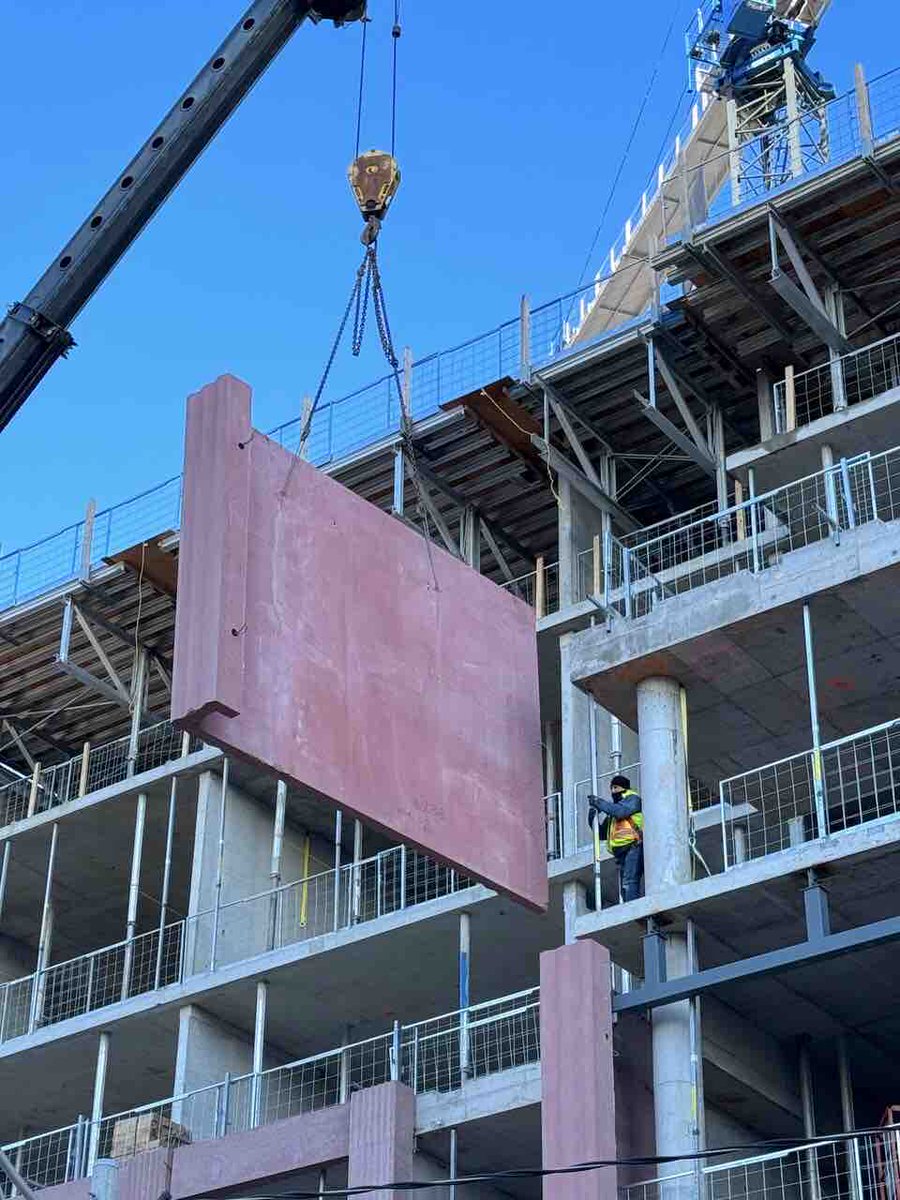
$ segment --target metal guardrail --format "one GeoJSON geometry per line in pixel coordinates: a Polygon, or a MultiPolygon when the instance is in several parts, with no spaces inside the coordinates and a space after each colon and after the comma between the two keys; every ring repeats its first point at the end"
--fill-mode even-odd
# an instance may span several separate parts
{"type": "MultiPolygon", "coordinates": [[[[229,1077],[216,1084],[103,1118],[96,1125],[82,1116],[69,1126],[14,1142],[2,1148],[32,1187],[42,1188],[86,1177],[96,1157],[128,1158],[147,1149],[178,1146],[213,1139],[346,1102],[353,1092],[398,1078],[418,1093],[458,1091],[468,1081],[540,1061],[539,990],[534,988],[387,1032],[256,1074],[229,1077]]],[[[6,1179],[0,1179],[0,1199],[12,1200],[13,1191],[6,1179]]]]}
{"type": "MultiPolygon", "coordinates": [[[[577,332],[568,322],[579,312],[579,325],[611,275],[623,268],[639,220],[666,180],[674,177],[684,140],[701,119],[695,105],[684,133],[676,138],[673,156],[661,164],[610,252],[609,259],[590,283],[529,311],[527,322],[512,319],[462,344],[415,362],[412,372],[411,411],[416,420],[439,412],[440,405],[507,375],[518,376],[524,364],[541,367],[565,352],[577,332]]],[[[0,557],[0,612],[77,578],[85,558],[95,567],[105,558],[147,537],[180,527],[181,476],[96,514],[90,546],[85,548],[85,522],[78,522],[40,541],[0,557]]],[[[321,467],[399,432],[399,413],[388,375],[370,385],[320,406],[314,419],[308,449],[310,460],[321,467]]],[[[863,150],[854,94],[848,93],[827,105],[829,135],[827,161],[805,161],[803,175],[783,185],[788,188],[811,174],[861,154],[863,150]]],[[[868,88],[875,146],[900,136],[900,69],[873,80],[868,88]]],[[[706,224],[759,200],[758,194],[742,198],[737,206],[727,187],[720,190],[721,155],[698,166],[704,180],[686,179],[688,193],[699,196],[701,181],[707,205],[706,224]]],[[[300,419],[279,426],[270,436],[289,449],[298,449],[300,419]]],[[[673,236],[682,223],[668,221],[666,227],[673,236]]]]}
{"type": "Polygon", "coordinates": [[[774,430],[778,435],[809,424],[819,418],[871,399],[900,387],[900,335],[894,335],[842,356],[836,357],[827,363],[798,374],[789,373],[774,386],[772,403],[774,430]]]}
{"type": "Polygon", "coordinates": [[[725,869],[878,820],[900,815],[900,718],[829,743],[727,779],[720,783],[722,834],[725,869]]]}
{"type": "Polygon", "coordinates": [[[622,1200],[731,1200],[754,1197],[763,1200],[798,1200],[802,1197],[826,1197],[830,1200],[889,1200],[900,1191],[900,1126],[886,1126],[883,1130],[854,1138],[838,1137],[789,1149],[722,1162],[698,1163],[698,1168],[618,1189],[622,1200]]]}
{"type": "Polygon", "coordinates": [[[153,930],[0,985],[0,1043],[66,1020],[275,949],[370,921],[474,886],[473,881],[417,852],[398,845],[373,857],[195,914],[153,930]]]}
{"type": "Polygon", "coordinates": [[[900,518],[900,447],[873,455],[865,453],[842,461],[826,469],[629,548],[613,536],[607,536],[603,604],[608,614],[631,619],[648,614],[665,600],[743,571],[758,573],[779,562],[785,554],[830,538],[839,541],[841,533],[868,523],[900,518]]]}
{"type": "Polygon", "coordinates": [[[95,746],[86,743],[83,754],[51,767],[43,768],[38,764],[31,776],[14,781],[0,788],[0,828],[155,768],[192,752],[202,745],[201,741],[178,730],[167,720],[140,730],[134,763],[129,762],[129,736],[95,746]]]}

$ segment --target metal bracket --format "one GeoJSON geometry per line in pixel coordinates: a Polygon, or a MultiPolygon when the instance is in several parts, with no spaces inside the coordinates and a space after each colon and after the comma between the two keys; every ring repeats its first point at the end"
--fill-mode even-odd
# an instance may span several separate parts
{"type": "Polygon", "coordinates": [[[8,307],[8,314],[10,318],[17,321],[26,326],[41,339],[47,343],[62,342],[61,356],[65,357],[70,349],[76,345],[75,340],[67,330],[36,309],[22,302],[16,302],[8,307]]]}

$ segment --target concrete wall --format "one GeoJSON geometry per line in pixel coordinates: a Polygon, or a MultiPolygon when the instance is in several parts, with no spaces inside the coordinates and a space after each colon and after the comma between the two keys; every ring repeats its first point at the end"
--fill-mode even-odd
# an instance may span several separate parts
{"type": "Polygon", "coordinates": [[[172,713],[204,739],[271,767],[273,772],[539,910],[548,904],[536,636],[532,609],[436,546],[427,549],[421,536],[250,428],[250,389],[225,377],[189,399],[172,713]]]}
{"type": "Polygon", "coordinates": [[[0,983],[26,976],[33,972],[35,968],[35,951],[17,940],[5,935],[0,935],[0,983]]]}
{"type": "MultiPolygon", "coordinates": [[[[273,809],[229,783],[226,801],[221,906],[269,891],[274,817],[273,809]]],[[[208,771],[199,780],[189,915],[197,918],[188,925],[186,962],[189,973],[209,970],[218,860],[222,794],[221,777],[208,771]]],[[[216,950],[216,965],[237,961],[268,950],[272,924],[272,906],[267,896],[247,904],[220,910],[216,950]]],[[[304,878],[303,833],[287,828],[284,839],[281,876],[283,884],[304,878]]],[[[329,869],[320,848],[310,859],[310,874],[329,869]]],[[[282,926],[291,922],[290,892],[283,905],[282,926]]]]}

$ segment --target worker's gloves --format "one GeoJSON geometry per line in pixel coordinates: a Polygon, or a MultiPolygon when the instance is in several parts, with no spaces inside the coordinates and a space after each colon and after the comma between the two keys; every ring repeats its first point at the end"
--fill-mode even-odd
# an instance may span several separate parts
{"type": "Polygon", "coordinates": [[[605,815],[597,804],[598,797],[590,793],[587,798],[589,807],[588,810],[588,818],[589,824],[593,827],[595,821],[604,819],[605,815]]]}

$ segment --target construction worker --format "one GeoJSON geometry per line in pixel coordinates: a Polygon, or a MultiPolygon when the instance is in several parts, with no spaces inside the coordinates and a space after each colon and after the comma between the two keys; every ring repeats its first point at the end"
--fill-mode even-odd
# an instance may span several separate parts
{"type": "Polygon", "coordinates": [[[641,796],[631,788],[629,779],[622,775],[615,775],[610,782],[611,800],[606,800],[593,795],[588,795],[589,811],[589,821],[592,826],[601,819],[601,813],[607,817],[607,848],[614,858],[618,867],[621,896],[623,903],[640,897],[643,872],[643,818],[641,796]]]}

